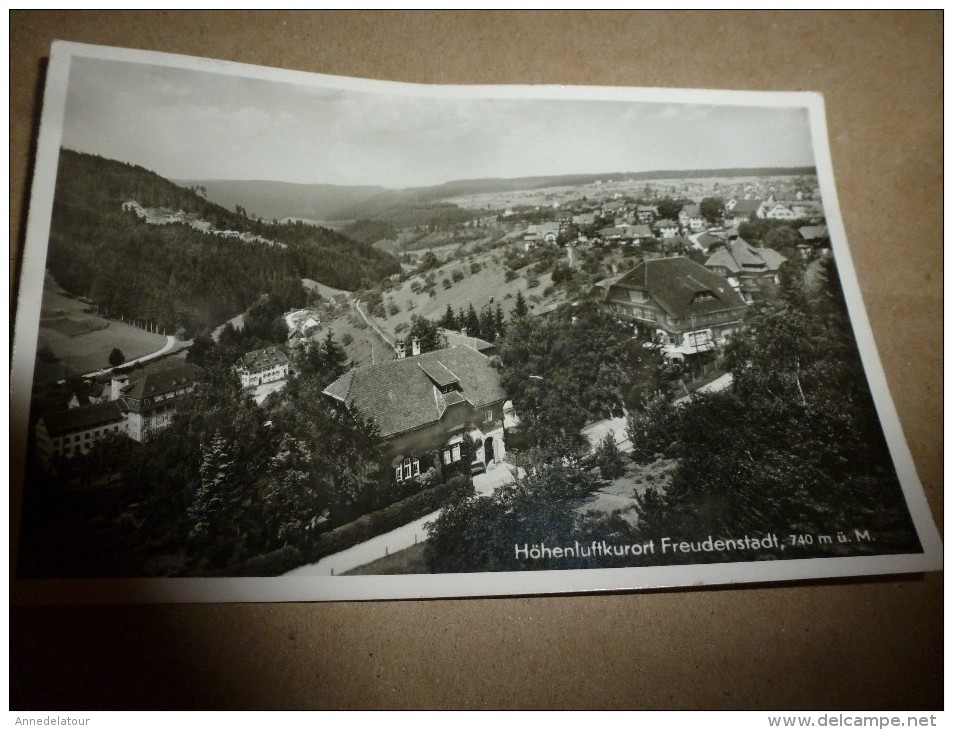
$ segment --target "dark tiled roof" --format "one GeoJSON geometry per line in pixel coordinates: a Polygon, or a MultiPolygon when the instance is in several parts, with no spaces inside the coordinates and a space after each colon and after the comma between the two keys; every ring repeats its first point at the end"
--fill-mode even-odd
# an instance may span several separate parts
{"type": "Polygon", "coordinates": [[[775,271],[788,259],[771,249],[755,247],[739,237],[728,242],[725,248],[720,248],[710,256],[705,265],[709,267],[722,267],[733,273],[739,273],[743,271],[755,272],[762,271],[775,271]]]}
{"type": "Polygon", "coordinates": [[[499,383],[499,377],[489,358],[466,346],[459,346],[351,370],[326,388],[324,393],[355,408],[363,415],[374,419],[380,427],[382,436],[387,437],[404,432],[438,421],[447,407],[465,400],[477,409],[505,399],[506,395],[499,383]],[[424,367],[436,372],[448,371],[459,379],[459,392],[441,394],[433,381],[425,372],[424,367]]]}
{"type": "Polygon", "coordinates": [[[83,431],[100,426],[123,422],[124,416],[120,403],[116,401],[109,402],[93,404],[47,414],[43,419],[48,434],[52,437],[83,431]]]}
{"type": "Polygon", "coordinates": [[[762,202],[760,199],[741,199],[743,200],[738,200],[731,212],[732,214],[739,215],[750,215],[756,213],[761,206],[762,202]]]}
{"type": "Polygon", "coordinates": [[[746,304],[725,279],[685,256],[645,260],[615,283],[616,287],[646,291],[669,315],[679,318],[724,311],[732,308],[745,309],[746,304]],[[703,296],[710,292],[711,296],[703,296]]]}
{"type": "Polygon", "coordinates": [[[453,347],[460,345],[467,346],[480,352],[485,352],[495,349],[495,344],[479,338],[466,335],[450,330],[444,328],[440,328],[440,332],[447,340],[448,346],[453,347]]]}
{"type": "Polygon", "coordinates": [[[652,238],[653,234],[648,226],[643,224],[627,226],[627,235],[642,238],[652,238]]]}
{"type": "Polygon", "coordinates": [[[665,219],[656,221],[655,225],[657,228],[672,227],[677,227],[677,223],[669,219],[665,219]]]}
{"type": "Polygon", "coordinates": [[[417,358],[418,365],[431,380],[439,387],[444,387],[459,382],[459,378],[446,367],[442,362],[419,358],[417,358]]]}
{"type": "Polygon", "coordinates": [[[828,230],[826,225],[822,225],[818,226],[804,226],[799,229],[799,233],[804,240],[811,241],[816,241],[828,237],[828,230]]]}
{"type": "Polygon", "coordinates": [[[278,365],[287,363],[289,360],[285,352],[276,347],[270,347],[245,354],[242,359],[242,367],[251,372],[267,369],[278,365]]]}
{"type": "Polygon", "coordinates": [[[138,412],[148,410],[156,405],[155,403],[145,404],[144,399],[151,399],[193,385],[197,376],[201,372],[201,368],[187,363],[183,363],[180,367],[149,373],[143,377],[123,387],[122,396],[126,401],[127,409],[138,412]],[[130,399],[136,399],[141,402],[134,405],[129,403],[130,399]]]}
{"type": "Polygon", "coordinates": [[[706,250],[715,244],[725,243],[724,239],[708,232],[704,232],[697,236],[696,242],[706,250]]]}

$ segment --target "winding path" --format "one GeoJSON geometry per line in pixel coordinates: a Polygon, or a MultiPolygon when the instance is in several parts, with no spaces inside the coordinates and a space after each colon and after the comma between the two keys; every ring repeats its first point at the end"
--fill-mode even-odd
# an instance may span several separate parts
{"type": "Polygon", "coordinates": [[[190,345],[192,341],[180,341],[174,336],[166,336],[166,342],[161,349],[134,359],[123,362],[120,366],[106,368],[82,375],[83,378],[90,378],[111,373],[118,368],[123,368],[140,363],[144,363],[157,358],[170,352],[179,344],[186,346],[190,345]]]}

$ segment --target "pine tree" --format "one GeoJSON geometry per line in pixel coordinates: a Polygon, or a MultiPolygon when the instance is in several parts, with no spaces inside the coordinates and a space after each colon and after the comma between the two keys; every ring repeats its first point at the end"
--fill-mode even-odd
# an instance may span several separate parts
{"type": "Polygon", "coordinates": [[[221,567],[231,562],[242,553],[238,519],[241,506],[241,490],[238,485],[234,443],[230,443],[221,433],[217,432],[201,450],[202,458],[200,470],[200,481],[192,502],[188,506],[187,512],[191,525],[190,539],[194,553],[205,560],[212,567],[221,567]]]}
{"type": "Polygon", "coordinates": [[[517,294],[515,306],[512,313],[513,317],[522,317],[527,315],[529,310],[524,296],[521,290],[517,294]]]}
{"type": "Polygon", "coordinates": [[[496,320],[494,310],[487,306],[481,310],[479,318],[480,337],[491,342],[497,337],[496,324],[496,320]]]}
{"type": "Polygon", "coordinates": [[[321,349],[321,355],[323,370],[325,371],[324,376],[328,383],[332,382],[348,371],[347,356],[341,347],[334,342],[332,334],[329,329],[321,349]]]}
{"type": "Polygon", "coordinates": [[[458,322],[450,303],[448,303],[446,311],[440,321],[440,325],[446,329],[450,330],[454,330],[458,329],[458,322]]]}
{"type": "Polygon", "coordinates": [[[472,337],[481,337],[479,317],[471,301],[467,310],[465,323],[468,335],[472,337]]]}

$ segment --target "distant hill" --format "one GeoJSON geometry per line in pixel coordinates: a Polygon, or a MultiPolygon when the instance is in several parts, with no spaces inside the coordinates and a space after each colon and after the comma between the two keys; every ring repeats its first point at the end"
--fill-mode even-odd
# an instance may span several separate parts
{"type": "Polygon", "coordinates": [[[488,178],[449,181],[438,185],[395,190],[371,186],[341,186],[325,184],[308,185],[270,181],[180,180],[182,185],[194,187],[204,186],[208,199],[228,208],[238,205],[249,212],[267,219],[293,218],[326,221],[374,220],[387,221],[399,226],[419,225],[434,222],[452,222],[466,219],[470,216],[455,206],[439,202],[461,196],[591,184],[600,180],[604,182],[638,180],[815,175],[814,167],[767,167],[763,168],[738,168],[646,171],[505,178],[488,178]]]}
{"type": "Polygon", "coordinates": [[[274,224],[249,217],[241,207],[231,210],[206,199],[194,189],[184,188],[142,167],[63,149],[59,159],[47,262],[48,270],[68,293],[88,298],[105,316],[130,318],[154,324],[170,333],[178,330],[188,335],[210,330],[257,301],[262,294],[281,293],[291,307],[307,297],[300,280],[311,279],[336,288],[352,290],[371,285],[401,269],[393,256],[332,230],[299,222],[274,224]],[[137,213],[137,207],[176,211],[159,225],[137,213]],[[214,232],[235,232],[232,238],[214,232]]]}
{"type": "Polygon", "coordinates": [[[232,210],[237,204],[249,213],[267,220],[280,220],[289,218],[322,221],[340,220],[339,211],[356,205],[376,195],[386,192],[385,188],[368,186],[344,186],[321,184],[312,185],[260,180],[179,180],[179,184],[186,187],[204,188],[207,199],[232,210]]]}

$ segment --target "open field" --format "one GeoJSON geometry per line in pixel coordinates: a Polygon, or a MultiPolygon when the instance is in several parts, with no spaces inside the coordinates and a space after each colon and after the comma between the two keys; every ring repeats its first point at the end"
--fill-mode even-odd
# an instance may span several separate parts
{"type": "Polygon", "coordinates": [[[84,373],[108,367],[108,357],[113,348],[119,348],[129,361],[160,349],[167,342],[163,334],[154,334],[122,322],[105,319],[84,311],[89,305],[66,296],[50,287],[49,283],[44,291],[41,320],[38,341],[38,349],[48,345],[60,362],[49,363],[38,360],[35,375],[35,382],[46,382],[63,378],[68,373],[84,373]]]}
{"type": "MultiPolygon", "coordinates": [[[[349,361],[360,366],[392,360],[396,358],[394,351],[384,343],[374,331],[362,321],[357,313],[352,309],[351,313],[339,317],[328,324],[328,328],[335,342],[343,347],[349,361]]],[[[325,335],[323,331],[318,338],[319,342],[325,335]]]]}
{"type": "Polygon", "coordinates": [[[329,299],[337,295],[342,295],[346,296],[350,295],[350,292],[340,289],[334,288],[311,279],[304,278],[302,281],[303,286],[312,291],[316,290],[320,296],[326,299],[329,299]]]}
{"type": "Polygon", "coordinates": [[[438,321],[444,314],[449,303],[455,311],[466,310],[471,302],[478,313],[493,298],[493,306],[499,303],[507,315],[514,307],[517,292],[522,291],[532,310],[535,303],[533,297],[541,297],[543,292],[551,283],[551,275],[547,273],[539,277],[539,284],[531,289],[527,287],[527,281],[523,276],[526,270],[521,270],[521,275],[509,282],[504,281],[507,267],[502,263],[505,247],[499,247],[494,250],[452,261],[434,270],[436,284],[433,298],[425,292],[414,293],[411,287],[414,281],[423,281],[423,276],[416,276],[384,294],[385,306],[392,301],[401,310],[395,315],[377,319],[378,324],[386,331],[396,337],[395,330],[402,323],[409,324],[414,314],[438,321]],[[445,278],[452,282],[454,270],[463,273],[463,279],[446,288],[441,284],[445,278]],[[471,270],[472,263],[479,264],[480,270],[474,274],[471,270]]]}

